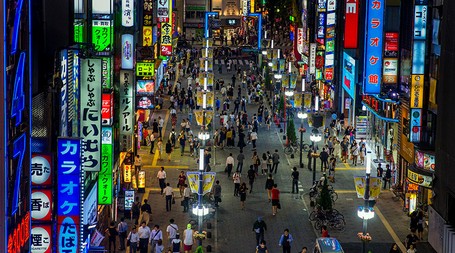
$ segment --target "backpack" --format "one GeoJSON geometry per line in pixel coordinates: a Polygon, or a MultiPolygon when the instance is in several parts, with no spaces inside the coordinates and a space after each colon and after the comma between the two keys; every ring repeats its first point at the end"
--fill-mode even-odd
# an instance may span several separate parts
{"type": "Polygon", "coordinates": [[[175,132],[172,132],[171,135],[171,141],[174,142],[175,142],[176,139],[175,132]]]}

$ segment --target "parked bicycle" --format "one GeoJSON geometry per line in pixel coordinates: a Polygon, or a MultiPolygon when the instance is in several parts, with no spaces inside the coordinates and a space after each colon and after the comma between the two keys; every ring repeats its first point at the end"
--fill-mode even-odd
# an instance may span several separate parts
{"type": "Polygon", "coordinates": [[[323,224],[333,229],[341,231],[344,231],[346,224],[344,217],[339,211],[335,209],[327,210],[323,210],[320,206],[316,206],[316,208],[310,213],[309,218],[310,221],[314,221],[314,227],[316,230],[320,230],[323,224]]]}
{"type": "MultiPolygon", "coordinates": [[[[322,187],[319,182],[320,181],[315,181],[313,185],[310,189],[309,196],[311,201],[316,201],[316,199],[318,199],[320,195],[322,187]]],[[[338,198],[338,194],[334,190],[332,185],[328,185],[328,189],[331,197],[332,203],[335,203],[338,198]]]]}
{"type": "MultiPolygon", "coordinates": [[[[296,152],[300,152],[299,147],[300,149],[299,143],[298,145],[299,141],[298,138],[295,142],[291,142],[287,145],[285,146],[284,151],[286,155],[290,155],[296,153],[296,152]]],[[[306,143],[302,143],[302,151],[304,152],[308,152],[310,149],[310,145],[306,143]]]]}

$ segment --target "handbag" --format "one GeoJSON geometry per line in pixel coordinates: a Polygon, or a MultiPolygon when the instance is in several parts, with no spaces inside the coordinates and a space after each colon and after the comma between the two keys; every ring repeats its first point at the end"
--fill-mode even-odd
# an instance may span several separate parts
{"type": "Polygon", "coordinates": [[[130,240],[127,240],[126,246],[129,247],[130,245],[130,240]]]}
{"type": "Polygon", "coordinates": [[[278,210],[279,209],[281,209],[281,204],[279,202],[277,205],[278,210]]]}

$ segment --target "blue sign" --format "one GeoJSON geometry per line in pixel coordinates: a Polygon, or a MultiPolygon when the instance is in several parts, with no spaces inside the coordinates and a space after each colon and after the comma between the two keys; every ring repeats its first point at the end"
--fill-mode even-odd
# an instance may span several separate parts
{"type": "Polygon", "coordinates": [[[60,130],[59,135],[62,136],[68,136],[68,51],[65,49],[60,52],[60,76],[62,83],[62,85],[60,89],[60,130]]]}
{"type": "Polygon", "coordinates": [[[427,17],[427,13],[428,7],[425,5],[417,5],[415,6],[414,17],[414,40],[425,40],[426,38],[427,17]]]}
{"type": "Polygon", "coordinates": [[[411,109],[410,132],[410,141],[414,143],[416,143],[420,142],[421,131],[422,119],[422,109],[411,109]]]}
{"type": "Polygon", "coordinates": [[[424,74],[425,60],[425,58],[426,44],[424,40],[422,41],[417,40],[413,42],[412,70],[412,74],[424,74]]]}
{"type": "Polygon", "coordinates": [[[325,37],[325,12],[322,12],[318,14],[318,23],[317,38],[322,39],[326,38],[325,37]]]}
{"type": "Polygon", "coordinates": [[[80,182],[81,166],[81,143],[80,139],[58,138],[58,164],[57,168],[58,174],[58,181],[57,186],[58,194],[57,215],[66,217],[73,216],[80,217],[80,207],[81,209],[80,200],[81,186],[80,182]]]}
{"type": "Polygon", "coordinates": [[[382,69],[382,56],[383,42],[384,0],[368,0],[367,10],[366,29],[365,47],[364,70],[364,94],[379,94],[381,89],[382,69]]]}
{"type": "Polygon", "coordinates": [[[345,52],[343,54],[343,77],[342,86],[352,99],[355,99],[356,91],[356,60],[349,55],[345,52]]]}

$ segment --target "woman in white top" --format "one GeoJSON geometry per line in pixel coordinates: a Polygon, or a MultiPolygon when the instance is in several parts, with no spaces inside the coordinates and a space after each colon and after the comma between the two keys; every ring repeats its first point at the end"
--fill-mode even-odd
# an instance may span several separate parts
{"type": "Polygon", "coordinates": [[[184,252],[187,253],[191,252],[193,243],[194,243],[194,239],[193,236],[194,232],[190,223],[189,225],[188,223],[186,231],[185,229],[184,232],[184,237],[183,242],[184,248],[184,252]]]}
{"type": "Polygon", "coordinates": [[[352,161],[353,162],[352,165],[356,166],[357,164],[357,159],[359,155],[360,151],[359,149],[360,149],[357,143],[355,142],[354,142],[352,148],[351,147],[352,161]]]}
{"type": "Polygon", "coordinates": [[[130,253],[136,253],[138,245],[139,245],[139,236],[137,232],[136,226],[133,226],[133,227],[127,238],[127,242],[128,240],[130,244],[130,253]]]}

